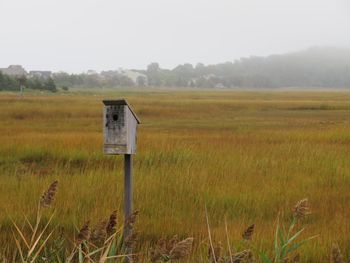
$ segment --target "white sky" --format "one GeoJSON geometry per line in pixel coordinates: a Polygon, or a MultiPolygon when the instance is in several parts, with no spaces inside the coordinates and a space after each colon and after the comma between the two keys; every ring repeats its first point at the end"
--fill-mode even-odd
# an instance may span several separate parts
{"type": "Polygon", "coordinates": [[[208,64],[229,61],[245,56],[289,52],[313,46],[337,46],[350,47],[350,0],[168,0],[0,0],[0,67],[6,67],[10,64],[21,64],[28,70],[63,70],[71,72],[81,72],[89,69],[102,70],[123,68],[144,68],[151,62],[159,62],[161,67],[168,68],[187,62],[195,64],[201,62],[208,64]]]}

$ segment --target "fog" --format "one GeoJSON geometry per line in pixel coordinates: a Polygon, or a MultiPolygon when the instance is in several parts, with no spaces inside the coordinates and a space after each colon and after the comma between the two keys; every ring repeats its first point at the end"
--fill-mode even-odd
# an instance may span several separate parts
{"type": "Polygon", "coordinates": [[[1,25],[0,44],[0,68],[13,64],[21,64],[27,69],[80,72],[90,69],[101,70],[122,68],[145,68],[150,62],[158,62],[162,68],[172,68],[180,64],[201,62],[207,64],[219,63],[253,55],[266,55],[294,51],[313,46],[333,46],[350,47],[350,5],[348,0],[211,0],[150,0],[146,1],[136,0],[121,1],[111,0],[21,0],[0,0],[0,21],[1,25]]]}

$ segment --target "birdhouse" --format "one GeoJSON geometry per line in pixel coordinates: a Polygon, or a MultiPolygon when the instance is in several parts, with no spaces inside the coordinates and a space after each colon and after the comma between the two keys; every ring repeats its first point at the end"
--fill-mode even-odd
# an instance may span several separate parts
{"type": "Polygon", "coordinates": [[[104,100],[104,111],[103,115],[104,123],[103,121],[104,131],[104,153],[109,155],[126,154],[136,154],[137,125],[141,123],[137,116],[128,103],[125,99],[119,99],[117,100],[104,100]]]}

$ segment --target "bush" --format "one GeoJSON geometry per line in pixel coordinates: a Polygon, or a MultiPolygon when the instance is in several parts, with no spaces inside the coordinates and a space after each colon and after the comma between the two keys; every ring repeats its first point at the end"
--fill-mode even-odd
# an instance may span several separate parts
{"type": "Polygon", "coordinates": [[[44,89],[48,90],[52,92],[57,92],[56,84],[55,83],[53,79],[52,78],[48,78],[44,83],[44,89]]]}

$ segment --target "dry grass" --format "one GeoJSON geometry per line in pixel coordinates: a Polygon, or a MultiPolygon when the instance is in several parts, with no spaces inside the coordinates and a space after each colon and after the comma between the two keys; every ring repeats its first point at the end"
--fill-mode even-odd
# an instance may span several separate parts
{"type": "MultiPolygon", "coordinates": [[[[313,214],[306,219],[305,236],[319,234],[318,238],[307,244],[301,251],[301,262],[322,262],[328,255],[333,243],[338,243],[344,252],[344,258],[350,258],[350,209],[350,93],[344,92],[222,92],[169,91],[121,92],[102,95],[42,96],[29,96],[22,100],[11,94],[0,94],[0,205],[1,245],[5,246],[9,244],[11,222],[8,215],[14,218],[33,214],[32,208],[36,206],[37,199],[32,197],[40,196],[44,187],[57,178],[60,183],[59,194],[55,200],[56,214],[54,221],[64,227],[66,232],[73,233],[76,226],[81,226],[90,219],[92,225],[98,225],[98,220],[116,209],[122,211],[122,158],[102,156],[102,97],[127,97],[144,123],[139,130],[138,153],[135,157],[135,207],[142,212],[138,228],[141,234],[139,238],[146,248],[148,242],[175,235],[195,237],[195,243],[208,242],[204,206],[207,206],[214,241],[225,243],[225,217],[232,244],[241,239],[243,229],[252,223],[256,225],[253,242],[255,246],[266,250],[272,247],[276,215],[290,214],[290,209],[297,201],[307,196],[312,205],[313,214]]],[[[194,254],[208,254],[198,249],[194,254]]],[[[288,222],[288,216],[279,218],[288,222]]]]}

